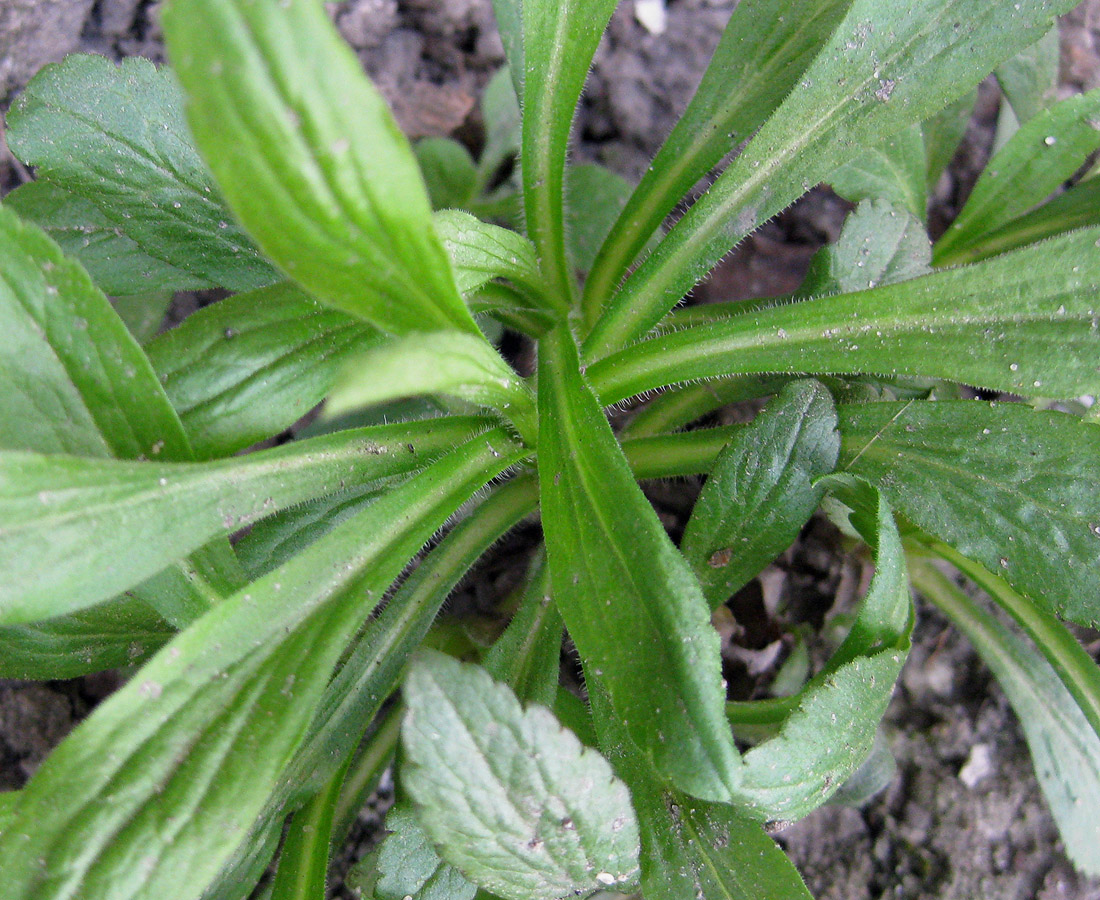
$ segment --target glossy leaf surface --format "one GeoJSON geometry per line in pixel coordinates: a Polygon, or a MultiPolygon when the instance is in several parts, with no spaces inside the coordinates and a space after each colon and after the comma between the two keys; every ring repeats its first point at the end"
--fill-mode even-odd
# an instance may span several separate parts
{"type": "Polygon", "coordinates": [[[715,462],[686,526],[681,547],[713,608],[723,603],[792,543],[820,503],[824,490],[813,483],[835,467],[839,445],[835,407],[827,390],[817,382],[797,382],[784,388],[758,417],[735,437],[715,462]]]}
{"type": "Polygon", "coordinates": [[[662,775],[684,790],[705,797],[727,800],[739,761],[724,715],[718,637],[711,625],[707,601],[687,562],[673,545],[650,504],[640,490],[594,394],[579,371],[573,336],[561,325],[539,346],[539,461],[541,506],[554,598],[590,677],[598,674],[617,716],[624,720],[631,739],[662,775]]]}
{"type": "Polygon", "coordinates": [[[414,156],[377,91],[364,76],[360,62],[338,36],[322,6],[311,0],[245,2],[241,0],[178,0],[164,12],[164,31],[175,70],[188,96],[188,122],[231,207],[268,255],[316,298],[391,332],[451,329],[476,333],[476,328],[457,291],[443,247],[432,226],[429,201],[414,156]]]}
{"type": "Polygon", "coordinates": [[[629,794],[605,760],[563,728],[544,706],[523,707],[512,692],[481,669],[426,650],[414,660],[403,689],[408,710],[401,730],[406,757],[402,781],[417,805],[419,820],[444,857],[470,879],[506,900],[550,900],[613,886],[630,886],[637,878],[638,833],[629,794]]]}
{"type": "Polygon", "coordinates": [[[451,259],[459,289],[466,296],[496,278],[508,279],[540,299],[545,296],[545,286],[540,272],[539,263],[532,244],[520,234],[501,227],[480,221],[470,214],[455,210],[446,210],[434,216],[436,227],[451,259]]]}
{"type": "Polygon", "coordinates": [[[343,313],[322,306],[288,282],[237,295],[193,313],[178,326],[151,341],[146,350],[164,390],[183,423],[198,460],[226,456],[274,436],[295,423],[325,398],[349,358],[378,338],[373,328],[343,313]]]}
{"type": "Polygon", "coordinates": [[[940,401],[935,403],[871,404],[841,407],[842,467],[879,483],[893,505],[915,524],[1001,576],[1032,601],[1082,625],[1100,623],[1100,464],[1100,427],[1061,413],[1035,411],[1022,405],[940,401]]]}
{"type": "MultiPolygon", "coordinates": [[[[279,277],[235,222],[215,192],[210,173],[193,146],[184,118],[181,93],[171,74],[140,58],[125,59],[119,67],[102,55],[74,55],[41,71],[14,105],[8,119],[8,144],[24,163],[35,166],[39,177],[93,205],[100,213],[83,224],[103,240],[102,221],[107,220],[146,255],[159,262],[151,274],[168,275],[168,267],[191,278],[186,287],[217,285],[233,290],[246,290],[270,283],[279,277]]],[[[80,208],[71,204],[66,212],[70,224],[80,208]]],[[[47,208],[46,227],[58,215],[47,208]]],[[[148,283],[138,290],[174,286],[148,283]]]]}

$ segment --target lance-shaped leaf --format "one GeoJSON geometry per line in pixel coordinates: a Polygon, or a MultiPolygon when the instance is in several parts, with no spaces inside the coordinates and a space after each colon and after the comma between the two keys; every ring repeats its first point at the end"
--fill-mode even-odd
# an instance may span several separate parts
{"type": "Polygon", "coordinates": [[[173,636],[174,630],[143,603],[129,598],[122,598],[72,614],[33,624],[0,627],[0,678],[44,680],[75,678],[89,673],[141,663],[173,636]]]}
{"type": "MultiPolygon", "coordinates": [[[[187,438],[147,359],[114,310],[78,264],[65,259],[52,241],[36,228],[22,224],[9,209],[0,209],[0,419],[7,425],[0,435],[0,449],[135,459],[188,460],[192,457],[187,438]]],[[[203,610],[226,589],[237,586],[239,576],[228,543],[223,540],[201,551],[190,561],[140,593],[163,614],[182,621],[190,616],[185,610],[203,610]]],[[[37,617],[52,617],[73,607],[42,609],[37,617]]],[[[106,594],[88,599],[84,606],[107,598],[106,594]]]]}
{"type": "Polygon", "coordinates": [[[416,657],[405,681],[404,696],[408,710],[401,731],[407,762],[402,770],[402,782],[417,805],[418,819],[444,858],[476,883],[507,900],[551,900],[610,887],[630,887],[638,876],[638,832],[628,790],[598,753],[584,747],[544,706],[523,707],[508,687],[494,680],[482,669],[427,650],[416,657]]]}
{"type": "Polygon", "coordinates": [[[712,607],[717,607],[748,582],[793,542],[818,506],[825,491],[814,482],[834,469],[839,448],[834,403],[827,390],[817,382],[806,381],[789,384],[750,425],[741,431],[717,459],[685,529],[681,549],[693,569],[712,607]]]}
{"type": "Polygon", "coordinates": [[[163,388],[187,431],[196,459],[208,459],[229,455],[275,435],[288,428],[324,399],[349,357],[377,339],[376,332],[361,321],[321,305],[288,282],[235,296],[204,308],[149,343],[146,350],[163,388]]]}
{"type": "Polygon", "coordinates": [[[1020,123],[1025,123],[1041,112],[1057,99],[1059,81],[1060,51],[1059,29],[1056,25],[1034,44],[997,68],[995,73],[999,86],[1020,123]]]}
{"type": "Polygon", "coordinates": [[[773,307],[641,342],[588,368],[589,375],[605,405],[653,388],[692,379],[760,372],[908,375],[934,377],[1033,396],[1069,398],[1100,391],[1100,374],[1095,363],[1100,346],[1096,297],[1100,287],[1100,228],[1076,232],[990,260],[860,292],[773,307]]]}
{"type": "Polygon", "coordinates": [[[921,528],[998,574],[1033,601],[1083,625],[1100,623],[1100,426],[1060,413],[1040,412],[1021,405],[954,401],[844,406],[841,411],[841,467],[877,482],[899,511],[921,528]]]}
{"type": "Polygon", "coordinates": [[[474,161],[466,147],[453,139],[442,137],[428,137],[417,141],[413,147],[432,208],[438,210],[465,208],[473,198],[477,187],[477,172],[474,161]]]}
{"type": "Polygon", "coordinates": [[[693,98],[644,175],[602,247],[585,288],[586,313],[593,321],[627,269],[668,215],[697,182],[766,120],[789,92],[848,10],[852,0],[742,0],[735,8],[693,98]]]}
{"type": "Polygon", "coordinates": [[[681,219],[651,256],[628,278],[585,344],[586,353],[594,359],[616,350],[651,329],[676,302],[740,240],[867,147],[932,114],[973,87],[1000,62],[1036,40],[1051,27],[1055,15],[1073,8],[1075,0],[928,0],[900,5],[890,0],[856,0],[838,28],[779,109],[702,198],[681,219]]]}
{"type": "Polygon", "coordinates": [[[932,191],[954,156],[966,133],[977,99],[977,90],[973,90],[952,103],[935,115],[925,120],[921,125],[924,136],[927,167],[927,190],[932,191]]]}
{"type": "MultiPolygon", "coordinates": [[[[97,209],[84,221],[106,262],[118,254],[129,267],[137,262],[132,244],[151,259],[150,275],[171,277],[167,284],[148,283],[137,290],[218,285],[234,290],[246,290],[276,281],[278,275],[245,236],[214,191],[211,176],[191,142],[183,115],[181,94],[171,74],[138,57],[124,60],[120,67],[99,55],[74,55],[41,70],[14,105],[8,118],[8,145],[24,163],[37,167],[38,176],[97,209]],[[103,226],[112,222],[117,241],[103,226]]],[[[67,228],[81,223],[83,205],[76,200],[66,206],[56,190],[51,199],[60,205],[43,204],[43,193],[30,209],[34,220],[48,229],[61,217],[67,228]]]]}
{"type": "Polygon", "coordinates": [[[958,252],[957,261],[969,262],[983,259],[1075,229],[1100,224],[1100,178],[1092,177],[1078,184],[1034,210],[1014,220],[997,230],[983,235],[979,241],[966,250],[958,252]]]}
{"type": "Polygon", "coordinates": [[[637,814],[641,843],[642,894],[649,900],[681,900],[688,897],[728,900],[810,900],[810,896],[792,862],[755,821],[749,819],[731,805],[702,801],[669,787],[655,770],[633,752],[629,739],[597,683],[589,683],[589,694],[602,745],[621,777],[627,782],[637,814]]]}
{"type": "Polygon", "coordinates": [[[43,178],[23,185],[5,196],[2,203],[17,212],[22,219],[37,224],[57,243],[66,256],[79,260],[98,287],[106,293],[117,296],[157,290],[172,291],[212,288],[217,284],[148,254],[93,202],[43,178]]]}
{"type": "Polygon", "coordinates": [[[344,485],[411,471],[484,427],[484,420],[447,419],[347,432],[280,447],[243,457],[200,464],[139,463],[10,452],[0,454],[0,567],[7,573],[0,588],[0,621],[9,624],[51,618],[97,603],[144,580],[219,535],[230,533],[283,507],[338,490],[344,485]]]}
{"type": "Polygon", "coordinates": [[[594,53],[618,0],[522,0],[523,67],[522,170],[527,230],[544,264],[544,273],[552,290],[565,302],[575,292],[575,281],[567,261],[564,237],[564,178],[568,140],[575,111],[594,53]]]}
{"type": "Polygon", "coordinates": [[[539,345],[539,463],[541,510],[555,600],[588,673],[601,677],[616,715],[624,720],[631,739],[662,775],[687,792],[713,799],[726,800],[740,761],[722,711],[724,699],[717,634],[711,625],[708,603],[686,560],[673,545],[649,502],[644,497],[596,398],[580,373],[576,347],[566,326],[560,326],[539,345]]]}
{"type": "Polygon", "coordinates": [[[0,862],[10,900],[68,900],[79,897],[145,900],[167,896],[187,900],[199,897],[244,838],[302,740],[342,650],[407,561],[462,503],[518,456],[515,444],[498,431],[468,442],[285,565],[222,603],[176,638],[55,750],[19,797],[14,817],[19,826],[0,835],[0,862]]]}
{"type": "Polygon", "coordinates": [[[391,332],[454,329],[478,333],[458,292],[442,245],[432,226],[430,206],[414,155],[377,90],[368,81],[357,58],[337,34],[322,6],[313,1],[179,0],[166,9],[163,24],[172,62],[188,97],[187,116],[196,139],[233,211],[269,256],[318,299],[391,332]]]}
{"type": "Polygon", "coordinates": [[[522,235],[501,227],[480,221],[473,215],[457,210],[446,210],[435,214],[433,220],[450,257],[460,291],[466,296],[496,278],[505,278],[522,288],[538,301],[546,297],[546,290],[533,245],[522,235]]]}
{"type": "Polygon", "coordinates": [[[1068,856],[1081,872],[1092,877],[1100,876],[1100,824],[1094,812],[1100,805],[1100,739],[1048,661],[1031,645],[967,595],[927,561],[915,563],[914,582],[920,591],[939,606],[969,639],[997,679],[1019,719],[1031,753],[1036,775],[1056,822],[1068,856]]]}
{"type": "Polygon", "coordinates": [[[64,258],[55,244],[37,229],[21,223],[10,210],[0,208],[0,419],[6,424],[0,435],[0,448],[95,456],[189,458],[190,452],[182,427],[164,396],[150,364],[104,296],[78,265],[64,258]]]}
{"type": "Polygon", "coordinates": [[[881,142],[870,145],[858,156],[829,176],[829,182],[835,192],[849,201],[858,202],[868,199],[880,199],[885,200],[907,211],[921,221],[925,219],[927,202],[926,178],[927,166],[924,137],[920,124],[913,124],[881,142]]]}
{"type": "Polygon", "coordinates": [[[847,218],[838,241],[823,248],[813,257],[807,278],[797,292],[800,297],[811,297],[829,293],[849,293],[906,280],[929,272],[931,268],[931,245],[923,223],[913,215],[883,200],[863,201],[847,218]]]}
{"type": "Polygon", "coordinates": [[[535,431],[534,399],[530,389],[483,338],[449,332],[438,332],[387,340],[350,363],[329,397],[325,414],[333,416],[359,408],[398,399],[428,394],[451,396],[495,410],[513,422],[522,435],[533,440],[535,431]]]}
{"type": "Polygon", "coordinates": [[[877,489],[850,476],[830,475],[821,480],[851,508],[850,523],[873,549],[876,571],[848,635],[825,667],[789,704],[793,709],[776,736],[746,752],[741,776],[734,791],[734,802],[758,821],[799,819],[828,800],[829,796],[858,770],[872,749],[878,724],[884,714],[909,646],[912,616],[906,565],[899,535],[890,510],[877,489]]]}
{"type": "Polygon", "coordinates": [[[1100,145],[1100,89],[1064,101],[1040,113],[1024,125],[992,159],[984,170],[961,212],[936,245],[935,259],[938,265],[956,261],[961,254],[986,236],[1027,212],[1060,187],[1100,145]]]}

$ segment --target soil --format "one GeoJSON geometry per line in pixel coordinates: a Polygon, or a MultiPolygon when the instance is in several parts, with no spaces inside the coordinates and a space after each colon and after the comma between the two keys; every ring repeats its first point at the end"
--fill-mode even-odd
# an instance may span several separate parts
{"type": "MultiPolygon", "coordinates": [[[[778,834],[818,899],[906,898],[995,898],[999,900],[1100,900],[1100,881],[1079,878],[1067,862],[1030,768],[1026,746],[1004,697],[963,639],[935,612],[922,605],[914,649],[886,719],[887,738],[898,764],[898,774],[883,792],[860,808],[828,806],[778,834]]],[[[475,98],[504,59],[487,0],[347,0],[328,5],[340,29],[391,103],[404,130],[412,136],[450,134],[475,145],[481,137],[475,98]]],[[[665,28],[646,27],[633,0],[622,0],[595,61],[588,92],[579,112],[575,154],[600,161],[636,179],[688,99],[735,0],[668,0],[665,28]]],[[[0,109],[40,66],[75,50],[163,60],[156,3],[149,0],[4,0],[0,5],[0,109]]],[[[861,562],[845,554],[827,523],[815,522],[794,547],[737,601],[738,621],[749,624],[726,647],[727,677],[744,692],[756,691],[786,650],[771,612],[781,604],[818,623],[860,580],[861,562]]],[[[696,302],[787,293],[799,284],[816,249],[837,237],[850,205],[821,187],[745,241],[693,295],[696,302]]],[[[20,787],[56,743],[120,682],[120,675],[105,673],[71,682],[0,682],[0,791],[20,787]]],[[[964,144],[937,189],[930,221],[939,229],[951,220],[988,156],[999,99],[995,86],[987,82],[964,144]]],[[[1100,87],[1100,0],[1089,0],[1062,22],[1063,92],[1100,87]]],[[[451,608],[491,610],[517,581],[533,537],[520,534],[467,582],[451,608]]],[[[647,490],[673,533],[682,524],[699,485],[693,479],[650,486],[647,490]]],[[[366,809],[341,869],[378,837],[385,792],[366,809]]],[[[0,189],[9,189],[29,177],[0,144],[0,189]]],[[[349,896],[336,878],[334,896],[349,896]]]]}

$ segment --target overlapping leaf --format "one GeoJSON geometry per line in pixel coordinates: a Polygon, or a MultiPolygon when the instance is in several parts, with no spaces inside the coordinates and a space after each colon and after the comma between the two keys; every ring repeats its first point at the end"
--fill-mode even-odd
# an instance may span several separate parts
{"type": "Polygon", "coordinates": [[[686,526],[681,546],[712,607],[722,604],[791,544],[820,503],[825,490],[813,483],[835,467],[839,446],[834,405],[827,389],[815,382],[799,382],[785,387],[763,412],[729,444],[716,461],[686,526]]]}
{"type": "Polygon", "coordinates": [[[916,525],[997,573],[1033,601],[1083,625],[1100,622],[1100,466],[1100,427],[1060,413],[1038,412],[1022,405],[940,401],[935,403],[871,404],[841,407],[842,467],[879,483],[893,505],[916,525]]]}
{"type": "Polygon", "coordinates": [[[718,638],[710,623],[708,603],[688,564],[669,539],[653,509],[640,490],[595,396],[578,371],[577,353],[570,331],[561,326],[539,344],[539,461],[541,506],[554,598],[590,676],[600,676],[616,715],[623,719],[631,739],[662,775],[684,790],[703,797],[727,800],[739,761],[724,716],[718,638]]]}
{"type": "Polygon", "coordinates": [[[637,880],[638,833],[629,793],[600,754],[586,748],[542,706],[523,707],[512,692],[481,669],[426,650],[415,659],[405,683],[404,696],[408,710],[401,730],[406,756],[402,782],[418,806],[418,820],[446,859],[473,881],[507,900],[550,900],[609,887],[628,887],[637,880]]]}
{"type": "Polygon", "coordinates": [[[281,508],[340,489],[343,483],[359,483],[412,470],[485,426],[477,420],[455,419],[346,432],[241,457],[200,464],[138,463],[10,452],[0,454],[0,518],[5,524],[0,540],[0,567],[7,573],[0,588],[0,621],[8,624],[51,618],[97,603],[148,578],[218,535],[230,533],[281,508]]]}
{"type": "Polygon", "coordinates": [[[377,339],[374,329],[343,313],[322,306],[291,284],[285,283],[235,296],[196,312],[175,328],[154,339],[146,349],[159,380],[183,424],[198,460],[226,456],[276,435],[293,424],[324,399],[349,357],[377,339]]]}
{"type": "Polygon", "coordinates": [[[48,232],[59,228],[70,232],[63,245],[91,263],[93,274],[105,277],[104,290],[117,293],[216,286],[243,291],[270,283],[279,277],[237,225],[214,190],[211,175],[192,144],[184,118],[181,93],[170,74],[142,58],[125,59],[119,68],[102,55],[73,55],[40,71],[14,105],[8,117],[8,142],[14,153],[50,184],[15,202],[48,232]],[[91,243],[82,247],[81,230],[91,243]]]}
{"type": "Polygon", "coordinates": [[[655,252],[630,276],[585,343],[586,354],[593,359],[615,351],[652,328],[698,280],[740,240],[847,161],[911,123],[926,118],[976,85],[994,66],[1035,41],[1052,26],[1054,16],[1075,6],[1074,0],[932,0],[900,5],[890,0],[854,0],[845,19],[778,110],[704,196],[679,221],[655,252]]]}
{"type": "Polygon", "coordinates": [[[63,900],[108,895],[114,900],[143,900],[170,895],[181,900],[199,897],[246,835],[300,744],[342,649],[410,557],[467,497],[518,457],[515,445],[497,431],[467,443],[284,566],[225,601],[175,639],[126,686],[98,708],[51,756],[20,796],[14,817],[22,826],[0,835],[0,863],[11,900],[63,900]]]}
{"type": "Polygon", "coordinates": [[[356,57],[337,35],[322,6],[312,1],[179,0],[164,11],[165,37],[176,72],[188,96],[187,116],[198,145],[208,159],[230,207],[268,255],[316,298],[393,333],[454,329],[478,333],[459,295],[441,243],[432,226],[429,201],[414,156],[376,89],[368,82],[356,57]]]}

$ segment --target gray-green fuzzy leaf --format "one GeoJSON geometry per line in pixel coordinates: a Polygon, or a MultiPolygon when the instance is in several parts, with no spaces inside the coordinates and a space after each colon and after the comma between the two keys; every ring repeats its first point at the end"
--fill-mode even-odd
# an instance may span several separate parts
{"type": "Polygon", "coordinates": [[[1100,624],[1100,426],[1060,413],[1036,411],[1017,404],[986,404],[969,401],[842,406],[841,410],[841,467],[877,482],[898,511],[917,525],[993,571],[1034,602],[1080,624],[1100,624]]]}
{"type": "Polygon", "coordinates": [[[718,607],[792,543],[818,506],[825,491],[813,483],[835,467],[839,447],[834,404],[827,390],[817,382],[808,381],[789,384],[748,427],[741,431],[717,459],[686,526],[681,546],[712,607],[718,607]]]}
{"type": "Polygon", "coordinates": [[[188,96],[187,115],[192,130],[231,208],[269,256],[316,298],[391,332],[456,330],[478,333],[458,292],[442,244],[433,229],[427,194],[413,152],[356,58],[315,0],[178,0],[166,9],[163,19],[166,40],[176,72],[188,96]]]}
{"type": "MultiPolygon", "coordinates": [[[[193,146],[184,118],[181,93],[170,73],[141,58],[125,59],[119,67],[103,56],[75,54],[37,74],[14,105],[8,119],[8,141],[14,153],[45,180],[89,203],[99,212],[80,224],[81,207],[74,204],[64,208],[35,207],[45,214],[44,228],[56,223],[59,214],[66,228],[81,224],[90,229],[107,261],[116,255],[149,271],[150,281],[119,293],[165,288],[193,288],[214,285],[241,291],[271,283],[279,277],[239,228],[215,191],[210,173],[193,146]],[[140,264],[127,240],[155,262],[140,264]],[[120,235],[117,242],[103,226],[109,221],[120,235]],[[153,277],[170,279],[164,284],[152,283],[153,277]]],[[[110,276],[111,283],[122,278],[126,269],[110,276]]],[[[112,291],[128,282],[103,288],[112,291]]]]}
{"type": "Polygon", "coordinates": [[[1020,123],[1025,123],[1053,103],[1057,98],[1059,80],[1060,50],[1059,28],[1056,26],[1046,33],[1040,40],[997,68],[996,77],[1003,93],[1020,123]]]}
{"type": "Polygon", "coordinates": [[[869,146],[864,152],[829,176],[829,182],[835,192],[853,203],[869,199],[885,200],[907,211],[919,220],[924,220],[928,201],[926,189],[927,167],[923,132],[919,124],[913,124],[881,142],[869,146]]]}
{"type": "Polygon", "coordinates": [[[473,881],[507,900],[551,900],[614,886],[628,887],[638,880],[638,829],[626,786],[616,778],[606,760],[585,747],[542,706],[523,707],[507,687],[492,680],[484,670],[429,651],[416,656],[405,683],[404,696],[408,711],[401,730],[406,758],[402,781],[417,805],[419,821],[445,858],[473,881]]]}
{"type": "Polygon", "coordinates": [[[304,416],[326,396],[349,358],[379,338],[373,328],[339,311],[322,306],[292,284],[284,283],[235,296],[204,308],[149,343],[145,349],[167,395],[187,431],[196,459],[224,457],[280,433],[304,416]]]}
{"type": "Polygon", "coordinates": [[[452,866],[442,860],[418,822],[414,812],[408,805],[400,803],[392,808],[386,818],[386,827],[390,834],[384,839],[377,860],[377,880],[374,885],[373,897],[378,900],[472,900],[479,889],[452,866]]]}

